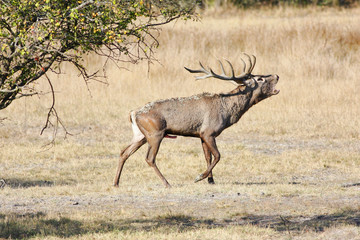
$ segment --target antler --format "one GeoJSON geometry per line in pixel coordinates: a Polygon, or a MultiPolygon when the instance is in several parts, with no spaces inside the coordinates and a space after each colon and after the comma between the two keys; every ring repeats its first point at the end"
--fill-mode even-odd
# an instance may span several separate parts
{"type": "Polygon", "coordinates": [[[225,59],[229,65],[231,70],[231,76],[227,76],[225,73],[224,67],[221,61],[219,60],[218,59],[221,69],[222,73],[220,75],[215,73],[210,67],[209,70],[205,69],[201,62],[199,62],[201,69],[197,70],[193,70],[186,67],[184,68],[191,73],[204,73],[205,75],[196,77],[196,80],[204,79],[212,77],[224,80],[232,81],[238,84],[244,84],[244,81],[250,78],[251,78],[251,73],[256,63],[256,57],[253,55],[249,56],[248,54],[244,53],[244,54],[248,59],[250,65],[247,69],[245,61],[241,58],[242,63],[243,61],[244,68],[243,66],[243,71],[239,76],[235,76],[235,74],[234,69],[232,65],[229,61],[225,59]]]}

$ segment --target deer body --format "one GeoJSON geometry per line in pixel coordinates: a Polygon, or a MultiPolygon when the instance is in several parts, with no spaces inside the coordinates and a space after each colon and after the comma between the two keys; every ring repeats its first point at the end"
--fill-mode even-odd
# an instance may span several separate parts
{"type": "Polygon", "coordinates": [[[189,97],[179,98],[175,98],[153,102],[146,105],[135,112],[136,120],[137,124],[143,124],[151,118],[158,125],[157,129],[163,129],[167,135],[168,134],[196,137],[200,137],[202,132],[206,131],[212,131],[213,136],[218,136],[224,129],[236,123],[245,112],[252,106],[251,99],[251,94],[242,92],[239,87],[229,94],[213,94],[205,93],[189,97]]]}
{"type": "MultiPolygon", "coordinates": [[[[208,177],[209,184],[214,182],[212,175],[212,170],[220,159],[220,154],[217,148],[215,138],[225,129],[239,121],[242,115],[253,105],[266,98],[279,92],[275,87],[278,80],[278,75],[252,75],[239,78],[234,78],[234,73],[232,79],[226,79],[237,82],[239,86],[229,93],[223,94],[212,94],[206,93],[195,95],[190,97],[174,98],[152,102],[137,110],[131,112],[130,117],[134,135],[131,144],[121,152],[117,173],[115,178],[114,185],[118,187],[121,172],[127,158],[148,141],[149,146],[146,158],[147,163],[152,167],[163,182],[166,187],[171,187],[156,165],[155,160],[162,139],[169,134],[174,135],[195,137],[200,138],[207,163],[207,170],[198,176],[195,181],[196,182],[208,177]]],[[[186,69],[192,72],[200,72],[209,74],[214,77],[224,80],[224,75],[216,75],[212,70],[208,71],[202,67],[203,70],[194,70],[186,69]]],[[[222,71],[225,72],[221,63],[222,71]]],[[[249,69],[253,68],[252,64],[249,69]]]]}

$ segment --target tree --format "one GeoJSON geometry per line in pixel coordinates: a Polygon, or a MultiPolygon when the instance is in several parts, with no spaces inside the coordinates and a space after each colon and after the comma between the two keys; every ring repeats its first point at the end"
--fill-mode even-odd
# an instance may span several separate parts
{"type": "Polygon", "coordinates": [[[153,49],[158,46],[156,33],[160,26],[180,18],[193,18],[196,1],[154,0],[30,0],[0,0],[0,110],[5,108],[18,98],[38,94],[35,89],[31,88],[31,83],[42,77],[46,77],[50,85],[53,96],[53,104],[49,111],[46,127],[49,121],[49,116],[53,114],[57,115],[54,107],[55,101],[54,91],[51,82],[46,73],[50,71],[57,73],[61,71],[60,62],[69,62],[77,68],[85,81],[99,77],[96,72],[91,74],[82,64],[82,55],[92,52],[115,61],[128,61],[135,63],[144,59],[153,60],[153,49]]]}

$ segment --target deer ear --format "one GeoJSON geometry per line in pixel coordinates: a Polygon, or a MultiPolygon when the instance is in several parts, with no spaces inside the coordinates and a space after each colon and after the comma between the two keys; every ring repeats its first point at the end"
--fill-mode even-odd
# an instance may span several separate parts
{"type": "Polygon", "coordinates": [[[254,88],[256,85],[256,81],[255,80],[251,78],[252,79],[247,79],[249,80],[244,81],[244,83],[247,87],[254,88]]]}

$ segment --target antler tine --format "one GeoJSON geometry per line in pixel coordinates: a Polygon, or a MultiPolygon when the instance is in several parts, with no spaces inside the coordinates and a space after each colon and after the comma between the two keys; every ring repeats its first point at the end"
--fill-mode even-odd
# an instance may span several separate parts
{"type": "Polygon", "coordinates": [[[247,74],[251,74],[251,73],[253,70],[255,66],[256,62],[256,57],[253,55],[251,55],[251,56],[245,53],[243,53],[248,59],[248,60],[250,64],[250,66],[246,72],[247,74]]]}
{"type": "Polygon", "coordinates": [[[201,68],[202,69],[196,70],[190,69],[186,67],[184,67],[185,69],[191,73],[203,73],[207,74],[203,76],[197,76],[196,79],[197,80],[205,79],[211,77],[212,77],[212,76],[211,72],[205,69],[205,68],[199,60],[199,64],[201,68]]]}
{"type": "Polygon", "coordinates": [[[225,59],[227,61],[231,68],[232,73],[232,77],[234,81],[243,81],[243,78],[249,73],[245,71],[246,67],[246,64],[244,60],[242,58],[241,60],[244,64],[243,71],[239,76],[235,76],[235,75],[234,71],[233,66],[230,61],[229,61],[225,59]]]}
{"type": "Polygon", "coordinates": [[[219,63],[222,71],[222,75],[225,75],[225,71],[222,63],[219,59],[218,61],[219,63]]]}
{"type": "Polygon", "coordinates": [[[253,73],[252,72],[255,66],[256,62],[256,57],[253,55],[251,55],[253,62],[252,63],[252,67],[249,72],[249,73],[253,73]]]}
{"type": "Polygon", "coordinates": [[[246,65],[245,61],[241,58],[240,59],[243,63],[243,71],[241,72],[245,73],[246,71],[246,65]]]}
{"type": "Polygon", "coordinates": [[[203,66],[201,62],[199,62],[200,65],[202,69],[200,70],[196,70],[190,69],[186,67],[184,67],[185,69],[191,73],[205,73],[203,72],[208,73],[209,73],[203,66]]]}
{"type": "Polygon", "coordinates": [[[233,78],[235,78],[235,73],[232,65],[230,61],[226,59],[225,59],[228,63],[231,69],[232,77],[233,78]]]}
{"type": "Polygon", "coordinates": [[[209,73],[209,70],[208,72],[199,60],[199,65],[200,65],[202,70],[199,70],[204,72],[206,73],[209,73]]]}
{"type": "Polygon", "coordinates": [[[245,70],[246,74],[247,74],[251,73],[250,69],[252,68],[252,63],[251,58],[248,54],[244,53],[243,53],[247,58],[249,62],[250,65],[246,71],[245,70]]]}
{"type": "Polygon", "coordinates": [[[220,75],[216,74],[210,67],[210,71],[213,76],[213,77],[223,80],[233,80],[235,79],[233,66],[232,65],[229,61],[225,59],[228,63],[230,66],[232,72],[232,76],[230,77],[225,74],[224,66],[223,65],[221,61],[219,60],[217,61],[219,61],[222,72],[222,74],[220,75]]]}

